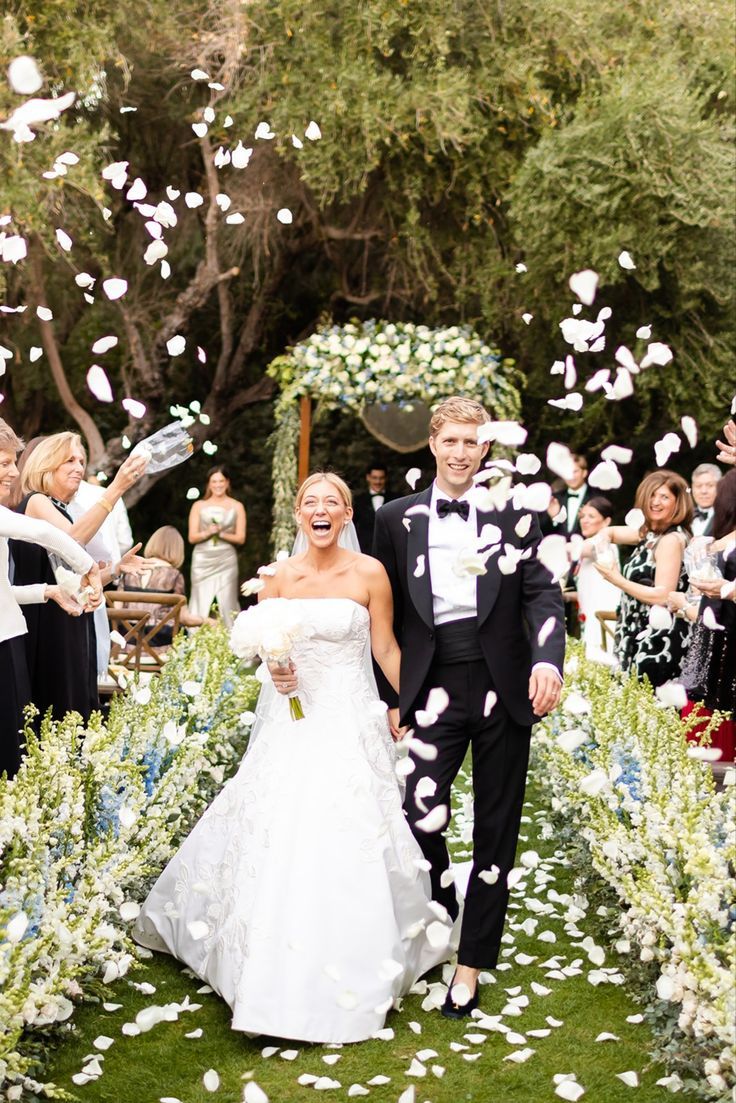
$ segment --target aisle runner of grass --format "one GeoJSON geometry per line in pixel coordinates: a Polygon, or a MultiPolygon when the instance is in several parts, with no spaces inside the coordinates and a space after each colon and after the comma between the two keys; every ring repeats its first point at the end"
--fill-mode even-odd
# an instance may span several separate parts
{"type": "MultiPolygon", "coordinates": [[[[555,1076],[572,1073],[590,1101],[614,1103],[631,1098],[636,1103],[664,1103],[669,1093],[656,1083],[665,1070],[649,1064],[650,1034],[627,994],[615,960],[596,947],[573,893],[570,873],[554,846],[539,786],[530,787],[517,860],[529,873],[514,889],[501,968],[484,980],[481,1017],[471,1022],[452,1023],[426,1007],[443,990],[430,987],[441,979],[439,970],[387,1020],[385,1037],[356,1045],[322,1046],[247,1037],[230,1031],[228,1007],[171,959],[158,955],[112,989],[108,1009],[90,1004],[75,1014],[75,1034],[61,1045],[50,1066],[49,1077],[85,1103],[203,1103],[207,1100],[241,1103],[248,1081],[254,1081],[273,1103],[309,1100],[316,1087],[330,1098],[369,1097],[379,1103],[394,1103],[414,1084],[416,1103],[522,1103],[557,1100],[555,1076]],[[132,1037],[125,1027],[153,1005],[184,1004],[195,1005],[132,1037]],[[103,1071],[99,1078],[77,1087],[71,1076],[96,1065],[103,1071]]],[[[466,776],[458,787],[452,849],[460,862],[465,857],[470,826],[462,811],[468,784],[466,776]]],[[[254,1086],[246,1093],[246,1103],[262,1103],[263,1097],[254,1086]]],[[[573,1085],[560,1089],[563,1099],[581,1099],[573,1085]]],[[[677,1098],[685,1103],[695,1097],[681,1092],[677,1098]]]]}

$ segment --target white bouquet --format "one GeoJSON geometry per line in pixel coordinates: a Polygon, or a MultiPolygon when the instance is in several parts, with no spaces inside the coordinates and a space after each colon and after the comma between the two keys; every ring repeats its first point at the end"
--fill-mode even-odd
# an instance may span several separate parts
{"type": "MultiPolygon", "coordinates": [[[[263,662],[273,662],[282,667],[287,667],[294,644],[311,636],[313,629],[300,618],[297,604],[285,598],[271,598],[238,614],[230,634],[230,646],[235,655],[250,663],[258,656],[263,662]]],[[[304,718],[304,712],[298,694],[289,696],[290,712],[293,720],[304,718]]]]}

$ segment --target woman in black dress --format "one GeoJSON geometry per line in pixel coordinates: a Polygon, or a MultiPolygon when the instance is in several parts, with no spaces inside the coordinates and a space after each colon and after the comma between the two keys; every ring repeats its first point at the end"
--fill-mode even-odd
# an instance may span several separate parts
{"type": "Polygon", "coordinates": [[[686,592],[689,583],[684,567],[684,550],[691,536],[692,505],[686,481],[675,472],[660,470],[646,475],[637,489],[635,505],[645,517],[641,528],[615,526],[608,529],[609,538],[616,544],[635,545],[634,550],[623,569],[595,564],[598,571],[623,592],[617,619],[615,651],[622,670],[634,672],[638,677],[647,677],[654,687],[678,677],[691,630],[688,621],[673,618],[666,608],[669,596],[672,591],[686,592]]]}
{"type": "MultiPolygon", "coordinates": [[[[77,711],[86,723],[92,711],[98,707],[95,630],[92,616],[71,617],[53,605],[26,606],[24,613],[27,625],[26,651],[32,698],[42,717],[50,706],[57,721],[68,711],[77,711]]],[[[83,545],[92,538],[123,493],[139,478],[146,466],[146,458],[131,455],[123,464],[102,497],[74,523],[66,510],[84,475],[86,456],[79,436],[68,431],[45,438],[34,450],[22,472],[23,497],[17,508],[18,513],[54,524],[83,545]]],[[[11,547],[15,568],[14,582],[19,585],[56,582],[46,551],[34,545],[13,539],[11,547]]]]}

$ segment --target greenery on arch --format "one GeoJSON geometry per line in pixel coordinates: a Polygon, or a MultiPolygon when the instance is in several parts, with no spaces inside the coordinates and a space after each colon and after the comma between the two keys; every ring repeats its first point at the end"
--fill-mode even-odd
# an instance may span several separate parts
{"type": "Polygon", "coordinates": [[[433,329],[425,325],[371,319],[339,325],[323,325],[305,340],[272,361],[267,370],[282,389],[276,403],[272,476],[274,496],[272,542],[275,550],[291,547],[294,534],[293,503],[297,487],[297,455],[299,435],[299,400],[306,396],[319,404],[318,409],[339,408],[357,416],[365,406],[375,403],[408,403],[421,400],[431,406],[454,394],[470,395],[488,407],[497,419],[516,418],[521,410],[520,376],[511,359],[503,358],[499,350],[484,341],[471,327],[462,324],[433,329]]]}

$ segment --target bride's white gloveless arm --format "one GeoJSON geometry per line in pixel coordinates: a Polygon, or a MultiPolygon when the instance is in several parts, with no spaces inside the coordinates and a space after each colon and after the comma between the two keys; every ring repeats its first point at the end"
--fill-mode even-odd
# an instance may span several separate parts
{"type": "Polygon", "coordinates": [[[393,631],[393,600],[391,588],[385,569],[379,561],[365,555],[367,563],[362,566],[366,573],[369,596],[368,608],[371,622],[371,648],[373,656],[395,692],[399,692],[401,653],[393,631]]]}

